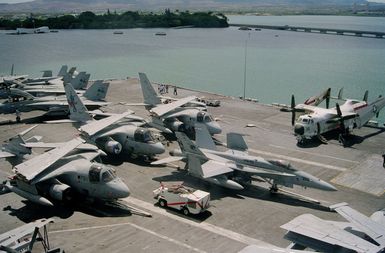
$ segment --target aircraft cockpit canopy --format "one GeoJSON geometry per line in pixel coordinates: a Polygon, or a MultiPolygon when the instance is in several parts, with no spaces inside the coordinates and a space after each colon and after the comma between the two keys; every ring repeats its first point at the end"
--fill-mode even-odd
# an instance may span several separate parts
{"type": "Polygon", "coordinates": [[[90,182],[96,183],[100,182],[104,182],[106,183],[111,181],[115,179],[116,178],[116,174],[114,169],[109,167],[104,166],[101,164],[96,163],[92,164],[90,169],[89,172],[89,178],[90,182]]]}
{"type": "Polygon", "coordinates": [[[206,112],[199,111],[197,114],[197,122],[204,123],[208,123],[213,121],[213,119],[211,115],[204,113],[206,112]]]}
{"type": "Polygon", "coordinates": [[[150,130],[143,128],[137,128],[139,129],[135,130],[134,136],[134,140],[138,142],[148,143],[153,142],[155,142],[155,139],[150,130]]]}
{"type": "Polygon", "coordinates": [[[285,168],[290,170],[294,170],[294,169],[288,161],[282,160],[267,160],[271,163],[279,167],[285,168]]]}
{"type": "Polygon", "coordinates": [[[311,118],[307,116],[304,116],[299,118],[299,122],[305,124],[314,124],[314,120],[311,118]]]}

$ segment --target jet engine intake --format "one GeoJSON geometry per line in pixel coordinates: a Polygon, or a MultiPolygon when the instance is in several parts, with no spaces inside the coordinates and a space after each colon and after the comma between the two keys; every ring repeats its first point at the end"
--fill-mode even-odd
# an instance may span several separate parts
{"type": "Polygon", "coordinates": [[[178,121],[175,121],[171,122],[168,128],[172,130],[173,131],[183,131],[185,130],[185,126],[182,122],[178,121]]]}
{"type": "Polygon", "coordinates": [[[122,150],[122,146],[119,142],[112,140],[110,140],[105,143],[104,148],[107,153],[118,155],[122,150]]]}
{"type": "Polygon", "coordinates": [[[63,201],[70,201],[72,198],[72,191],[70,186],[65,184],[54,184],[50,186],[49,190],[49,194],[53,199],[63,201]]]}

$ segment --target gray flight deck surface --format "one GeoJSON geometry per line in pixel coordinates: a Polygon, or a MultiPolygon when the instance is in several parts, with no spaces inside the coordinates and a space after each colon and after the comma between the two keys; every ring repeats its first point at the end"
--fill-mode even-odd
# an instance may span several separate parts
{"type": "MultiPolygon", "coordinates": [[[[251,154],[271,158],[288,160],[296,167],[332,183],[338,188],[338,192],[325,192],[313,189],[303,189],[299,187],[287,190],[321,201],[321,205],[313,204],[285,194],[270,195],[267,183],[255,182],[255,186],[236,192],[206,183],[187,175],[183,170],[179,171],[174,167],[149,166],[142,160],[128,158],[106,159],[107,162],[116,168],[118,176],[122,177],[130,189],[131,195],[125,202],[132,206],[146,211],[152,214],[152,219],[134,214],[130,215],[118,208],[98,207],[86,203],[75,208],[61,207],[49,208],[33,204],[12,193],[0,195],[0,234],[28,222],[45,217],[54,217],[55,223],[49,226],[51,244],[56,247],[61,247],[67,252],[237,252],[249,244],[263,244],[267,243],[286,248],[289,242],[283,239],[285,231],[279,227],[301,214],[310,213],[324,219],[343,221],[337,213],[330,212],[324,207],[341,202],[348,202],[350,206],[369,216],[374,212],[385,207],[385,170],[382,166],[382,155],[385,151],[385,134],[382,129],[366,127],[354,131],[355,136],[350,147],[343,147],[334,139],[330,139],[328,144],[317,144],[298,148],[290,122],[290,113],[280,111],[276,107],[250,102],[244,102],[239,99],[192,91],[178,88],[178,97],[193,95],[221,99],[221,107],[209,107],[209,111],[217,118],[223,129],[223,133],[215,137],[225,143],[225,133],[235,131],[247,134],[246,139],[251,154]],[[211,206],[208,213],[194,217],[187,218],[175,211],[158,207],[152,197],[152,191],[159,186],[159,181],[179,181],[184,180],[186,185],[211,192],[211,206]],[[247,123],[256,125],[246,128],[247,123]]],[[[135,110],[138,116],[147,116],[146,110],[139,106],[127,106],[119,102],[136,103],[142,102],[141,90],[137,79],[111,81],[107,101],[114,103],[105,110],[113,112],[122,112],[127,109],[135,110]]],[[[50,124],[42,124],[26,135],[44,135],[43,141],[66,141],[77,135],[77,131],[69,124],[54,125],[50,124]]],[[[4,141],[17,133],[27,129],[30,125],[18,124],[0,125],[0,141],[4,141]]],[[[0,161],[0,180],[4,181],[11,172],[11,165],[5,161],[0,161]]],[[[21,115],[23,119],[39,113],[32,112],[21,115]]],[[[177,147],[175,140],[166,148],[170,150],[177,147]]],[[[169,88],[169,95],[172,96],[173,89],[169,88]]],[[[174,164],[183,168],[182,162],[174,164]]],[[[3,116],[12,120],[14,116],[3,116]]]]}

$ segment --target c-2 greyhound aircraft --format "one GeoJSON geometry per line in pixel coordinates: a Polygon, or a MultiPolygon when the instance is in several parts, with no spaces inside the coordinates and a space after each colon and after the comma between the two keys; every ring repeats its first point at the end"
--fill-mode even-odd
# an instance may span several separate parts
{"type": "Polygon", "coordinates": [[[379,113],[381,109],[385,106],[385,99],[381,95],[374,101],[370,103],[367,102],[367,92],[366,92],[363,100],[346,99],[345,103],[340,106],[338,102],[334,108],[323,108],[315,106],[303,104],[295,106],[294,98],[292,98],[292,123],[294,126],[294,132],[297,137],[298,142],[302,143],[315,137],[318,137],[322,142],[326,143],[326,139],[321,135],[333,130],[340,130],[339,141],[345,145],[345,137],[355,128],[360,128],[366,124],[369,120],[379,113]],[[296,111],[306,112],[299,117],[295,123],[294,121],[296,111]]]}
{"type": "Polygon", "coordinates": [[[246,152],[248,148],[242,136],[236,133],[227,133],[227,151],[218,151],[212,139],[204,125],[197,124],[195,128],[196,134],[196,145],[182,133],[178,132],[176,134],[181,151],[170,152],[170,154],[178,157],[171,157],[151,163],[154,164],[161,164],[184,159],[187,163],[189,173],[194,176],[224,187],[232,189],[242,190],[244,186],[250,184],[254,176],[260,177],[271,185],[270,191],[274,193],[279,190],[278,185],[282,185],[291,188],[295,185],[329,191],[334,191],[338,190],[334,186],[308,173],[298,170],[287,162],[280,160],[265,160],[264,158],[250,155],[246,152]]]}
{"type": "Polygon", "coordinates": [[[196,108],[197,107],[182,107],[182,106],[195,100],[196,98],[192,96],[180,99],[176,101],[166,104],[162,104],[161,99],[157,95],[145,73],[139,73],[140,82],[146,108],[152,115],[153,120],[152,121],[153,124],[158,124],[163,127],[163,126],[172,131],[182,131],[189,132],[193,131],[195,122],[203,123],[207,128],[211,135],[221,133],[222,129],[209,113],[196,108]]]}

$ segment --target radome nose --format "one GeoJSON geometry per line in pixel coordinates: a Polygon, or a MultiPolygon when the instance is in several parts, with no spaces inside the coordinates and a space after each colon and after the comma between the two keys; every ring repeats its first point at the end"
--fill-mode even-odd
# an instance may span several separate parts
{"type": "Polygon", "coordinates": [[[155,154],[161,154],[165,152],[165,148],[163,144],[159,142],[154,144],[153,144],[151,148],[152,148],[152,153],[155,154]]]}
{"type": "Polygon", "coordinates": [[[296,124],[294,128],[294,132],[299,135],[303,135],[304,133],[304,127],[301,125],[296,124]]]}
{"type": "Polygon", "coordinates": [[[223,131],[222,130],[219,124],[215,122],[211,122],[211,123],[206,125],[209,131],[209,132],[211,135],[215,134],[219,134],[223,131]]]}
{"type": "Polygon", "coordinates": [[[129,196],[130,195],[130,191],[126,184],[124,182],[120,181],[119,183],[115,185],[113,190],[115,198],[119,199],[120,198],[124,198],[129,196]]]}

